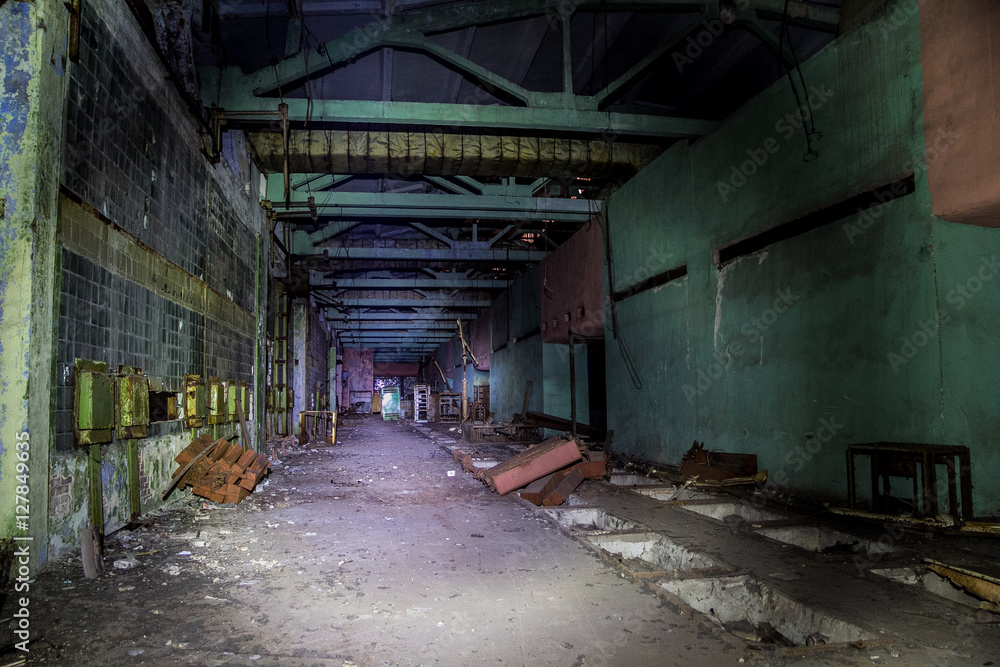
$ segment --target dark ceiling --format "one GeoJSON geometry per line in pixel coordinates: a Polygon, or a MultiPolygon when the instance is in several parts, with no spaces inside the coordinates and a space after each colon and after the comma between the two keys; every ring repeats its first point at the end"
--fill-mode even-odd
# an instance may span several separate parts
{"type": "Polygon", "coordinates": [[[190,90],[196,79],[202,102],[223,131],[243,130],[267,179],[276,237],[292,291],[311,294],[334,327],[349,332],[343,344],[375,347],[378,360],[416,360],[440,345],[442,330],[453,331],[455,316],[471,317],[523,269],[563,242],[600,208],[601,200],[673,142],[694,140],[836,37],[840,0],[812,2],[777,0],[680,1],[489,0],[223,0],[190,8],[191,42],[175,39],[171,61],[190,90]]]}

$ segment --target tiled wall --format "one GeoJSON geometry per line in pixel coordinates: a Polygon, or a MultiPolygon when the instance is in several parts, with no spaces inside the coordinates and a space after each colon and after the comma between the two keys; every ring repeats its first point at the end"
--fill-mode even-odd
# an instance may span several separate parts
{"type": "MultiPolygon", "coordinates": [[[[83,450],[73,446],[73,364],[77,358],[139,367],[170,391],[182,390],[184,374],[194,373],[255,384],[254,349],[261,319],[255,301],[258,239],[266,224],[256,196],[260,177],[249,158],[243,135],[226,136],[224,156],[214,165],[203,154],[198,123],[160,63],[126,3],[116,0],[88,0],[82,7],[80,61],[69,65],[61,184],[63,191],[60,219],[61,261],[55,402],[56,438],[52,469],[62,476],[49,490],[57,513],[51,514],[50,533],[54,553],[76,543],[77,531],[87,520],[83,450]]],[[[173,456],[191,438],[179,420],[150,425],[147,437],[139,441],[142,507],[145,512],[158,504],[160,492],[173,469],[173,456]]],[[[115,530],[128,516],[127,490],[106,481],[104,490],[105,530],[115,530]]],[[[126,467],[120,442],[102,448],[102,476],[107,480],[123,479],[126,467]]]]}

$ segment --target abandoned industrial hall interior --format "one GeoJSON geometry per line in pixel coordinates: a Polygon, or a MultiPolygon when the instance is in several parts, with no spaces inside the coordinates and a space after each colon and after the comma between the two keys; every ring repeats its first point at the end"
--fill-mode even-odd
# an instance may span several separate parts
{"type": "Polygon", "coordinates": [[[0,665],[451,666],[996,665],[1000,654],[1000,2],[967,0],[0,0],[0,665]]]}

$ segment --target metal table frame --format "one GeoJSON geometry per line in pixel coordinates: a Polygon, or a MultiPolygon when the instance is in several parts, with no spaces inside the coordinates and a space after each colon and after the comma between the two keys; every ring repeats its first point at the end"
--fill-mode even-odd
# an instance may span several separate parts
{"type": "MultiPolygon", "coordinates": [[[[848,445],[846,452],[847,462],[849,506],[853,509],[856,504],[855,460],[858,455],[871,456],[872,509],[876,512],[883,508],[882,495],[879,491],[879,477],[883,478],[886,492],[889,488],[887,462],[908,462],[920,465],[920,484],[924,513],[932,518],[938,515],[937,480],[936,465],[945,465],[948,470],[948,489],[951,514],[957,524],[973,518],[970,452],[967,446],[885,442],[848,445]],[[960,481],[961,491],[961,513],[958,506],[958,485],[960,481]]],[[[916,488],[917,479],[914,473],[914,483],[916,488]]]]}

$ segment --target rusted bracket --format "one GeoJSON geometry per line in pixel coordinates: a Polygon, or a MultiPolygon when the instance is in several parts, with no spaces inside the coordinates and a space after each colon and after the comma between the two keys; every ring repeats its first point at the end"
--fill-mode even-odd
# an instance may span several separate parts
{"type": "MultiPolygon", "coordinates": [[[[68,57],[71,62],[77,63],[79,59],[80,29],[80,19],[83,0],[65,0],[64,4],[68,10],[70,19],[68,43],[68,57]]],[[[0,0],[0,6],[1,8],[6,0],[0,0]]]]}

